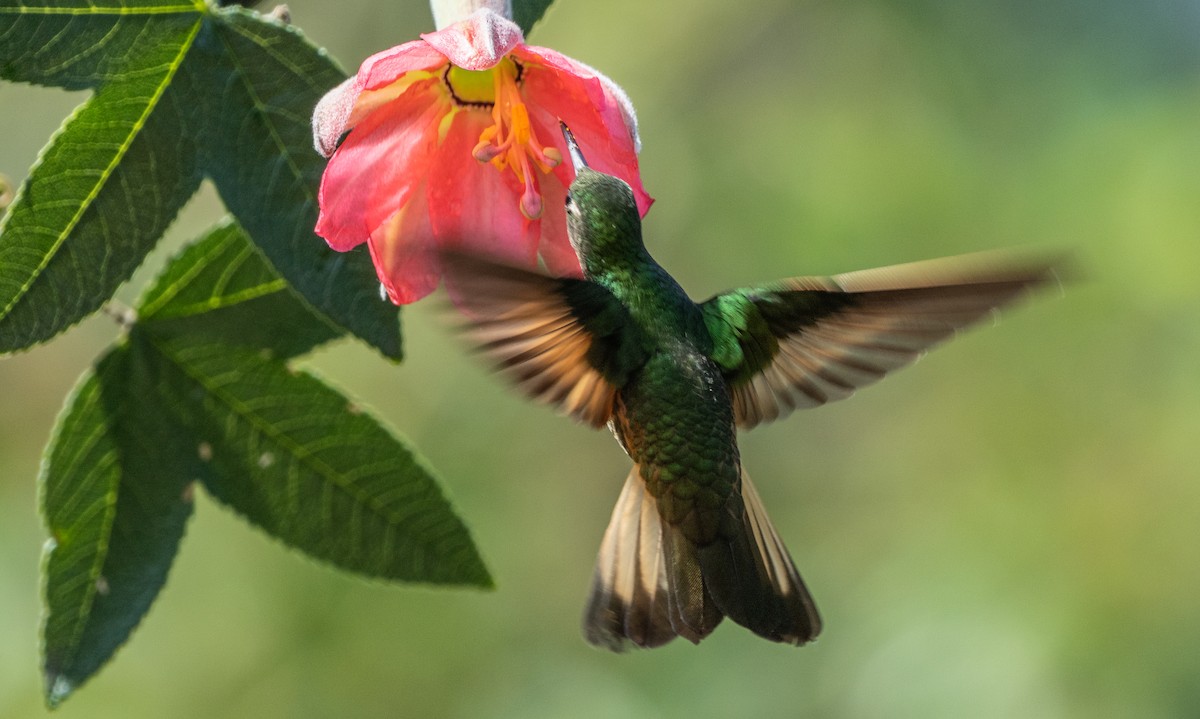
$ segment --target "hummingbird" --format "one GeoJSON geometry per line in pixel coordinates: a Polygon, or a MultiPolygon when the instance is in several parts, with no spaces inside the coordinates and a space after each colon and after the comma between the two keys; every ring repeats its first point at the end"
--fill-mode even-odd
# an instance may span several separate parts
{"type": "Polygon", "coordinates": [[[619,178],[591,169],[566,124],[561,126],[576,173],[565,200],[569,239],[580,260],[583,277],[554,277],[475,254],[444,250],[440,258],[464,316],[463,334],[527,395],[595,428],[607,426],[633,462],[601,543],[583,621],[587,642],[613,651],[661,646],[679,636],[698,644],[726,617],[767,639],[799,646],[815,639],[823,626],[817,608],[742,464],[736,433],[792,412],[839,400],[918,358],[927,349],[1056,276],[1052,262],[1000,260],[989,254],[941,259],[825,277],[799,277],[731,290],[697,304],[650,254],[643,241],[640,218],[631,188],[619,178]]]}

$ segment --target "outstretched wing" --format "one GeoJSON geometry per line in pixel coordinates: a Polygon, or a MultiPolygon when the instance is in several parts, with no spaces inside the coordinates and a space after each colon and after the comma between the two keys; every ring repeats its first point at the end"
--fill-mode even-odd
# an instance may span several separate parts
{"type": "Polygon", "coordinates": [[[463,334],[492,360],[497,370],[508,377],[533,400],[557,406],[564,413],[597,427],[604,425],[611,416],[616,393],[632,373],[646,361],[648,353],[641,331],[633,324],[625,307],[603,286],[581,279],[552,277],[502,264],[479,256],[447,252],[440,257],[448,284],[454,289],[456,303],[467,319],[463,334]]]}
{"type": "Polygon", "coordinates": [[[1057,278],[1052,262],[1018,262],[997,253],[982,253],[830,276],[795,278],[764,286],[738,289],[718,295],[700,305],[715,346],[713,358],[723,369],[731,390],[737,424],[747,428],[782,417],[794,409],[813,407],[848,397],[858,388],[873,383],[891,371],[915,361],[926,350],[1033,288],[1057,278]]]}

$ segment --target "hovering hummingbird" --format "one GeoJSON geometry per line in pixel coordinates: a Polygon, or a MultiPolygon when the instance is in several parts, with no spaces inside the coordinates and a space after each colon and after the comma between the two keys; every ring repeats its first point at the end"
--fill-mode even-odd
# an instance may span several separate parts
{"type": "Polygon", "coordinates": [[[826,277],[802,277],[728,291],[697,304],[649,254],[643,242],[639,215],[631,189],[623,180],[589,169],[568,127],[562,127],[577,175],[565,199],[569,238],[580,259],[585,278],[551,277],[471,254],[444,253],[441,259],[467,318],[466,335],[531,397],[595,427],[608,426],[633,463],[601,544],[583,623],[588,642],[613,650],[664,645],[678,635],[698,644],[726,617],[767,639],[801,645],[817,637],[822,623],[812,599],[741,463],[736,431],[840,399],[917,359],[924,351],[1031,288],[1055,278],[1050,262],[1001,263],[981,255],[929,261],[826,277]]]}

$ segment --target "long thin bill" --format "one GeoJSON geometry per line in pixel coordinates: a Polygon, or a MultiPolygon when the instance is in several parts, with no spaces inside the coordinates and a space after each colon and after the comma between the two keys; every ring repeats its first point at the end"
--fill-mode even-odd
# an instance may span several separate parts
{"type": "Polygon", "coordinates": [[[589,167],[570,128],[564,122],[560,120],[560,126],[562,131],[576,172],[580,169],[589,167]]]}

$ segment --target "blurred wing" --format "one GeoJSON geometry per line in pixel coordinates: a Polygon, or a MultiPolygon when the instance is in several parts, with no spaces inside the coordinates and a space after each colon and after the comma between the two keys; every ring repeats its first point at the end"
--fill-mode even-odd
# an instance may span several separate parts
{"type": "Polygon", "coordinates": [[[463,333],[508,377],[533,400],[557,406],[562,412],[599,428],[610,419],[616,393],[632,371],[644,363],[647,355],[640,331],[633,325],[624,306],[604,287],[582,279],[554,278],[470,255],[444,252],[441,259],[448,284],[453,287],[455,303],[468,319],[463,333]]]}
{"type": "Polygon", "coordinates": [[[746,428],[787,415],[794,409],[814,407],[850,396],[858,388],[873,383],[891,371],[914,362],[923,352],[1031,289],[1057,278],[1051,262],[1016,263],[1002,255],[983,253],[843,274],[832,277],[794,278],[763,287],[739,289],[718,295],[700,305],[715,346],[713,359],[723,368],[731,390],[737,424],[746,428]]]}

